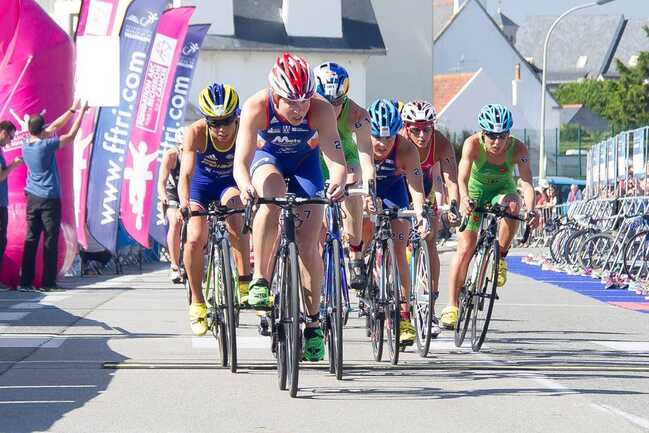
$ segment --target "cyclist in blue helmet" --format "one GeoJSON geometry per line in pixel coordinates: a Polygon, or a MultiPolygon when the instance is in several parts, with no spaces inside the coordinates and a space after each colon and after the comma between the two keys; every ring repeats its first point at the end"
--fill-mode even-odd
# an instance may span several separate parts
{"type": "MultiPolygon", "coordinates": [[[[449,274],[449,304],[442,312],[440,319],[443,326],[450,328],[456,327],[458,311],[458,295],[461,287],[464,283],[469,263],[475,249],[481,218],[479,214],[472,212],[474,207],[481,207],[489,203],[507,206],[511,214],[518,214],[521,208],[521,202],[513,176],[514,165],[518,166],[524,200],[530,224],[534,227],[538,221],[534,212],[535,203],[531,169],[527,150],[523,143],[510,135],[513,124],[513,118],[509,108],[499,104],[488,104],[481,109],[478,120],[481,131],[466,139],[459,165],[458,184],[460,192],[460,213],[470,218],[466,230],[459,234],[459,242],[457,252],[451,264],[449,274]]],[[[501,287],[506,283],[507,267],[505,259],[518,226],[518,221],[504,218],[501,222],[499,237],[501,256],[499,263],[497,285],[501,287]]]]}
{"type": "MultiPolygon", "coordinates": [[[[372,144],[370,138],[370,122],[368,112],[348,96],[350,82],[348,73],[342,66],[333,62],[325,62],[314,68],[316,80],[316,91],[331,103],[337,118],[337,128],[342,144],[348,171],[348,183],[356,183],[357,188],[368,184],[368,181],[375,179],[375,171],[372,153],[372,144]]],[[[357,196],[346,198],[341,206],[348,217],[343,219],[343,228],[348,237],[351,275],[350,286],[359,291],[363,286],[364,263],[361,256],[362,252],[362,229],[363,199],[357,196]]],[[[323,174],[328,177],[326,166],[322,160],[323,174]]]]}
{"type": "MultiPolygon", "coordinates": [[[[396,207],[402,209],[409,208],[408,191],[411,197],[414,210],[418,212],[417,222],[424,236],[429,229],[427,220],[423,217],[423,209],[425,201],[423,177],[418,150],[414,144],[407,138],[399,134],[402,127],[402,120],[397,107],[392,101],[385,99],[379,99],[372,103],[369,109],[371,128],[371,139],[373,147],[377,184],[377,196],[385,207],[396,207]]],[[[401,286],[403,299],[408,299],[410,283],[406,257],[406,251],[409,229],[409,222],[404,220],[393,220],[392,227],[394,234],[395,251],[401,280],[401,286]]],[[[401,307],[400,338],[402,343],[406,345],[412,344],[416,337],[415,330],[410,321],[408,303],[403,303],[401,307]]]]}

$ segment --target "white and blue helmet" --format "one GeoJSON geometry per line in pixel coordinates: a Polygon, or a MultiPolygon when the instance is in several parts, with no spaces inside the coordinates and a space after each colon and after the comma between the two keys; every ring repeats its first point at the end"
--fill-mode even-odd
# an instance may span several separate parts
{"type": "Polygon", "coordinates": [[[389,137],[396,136],[402,127],[403,126],[400,114],[395,103],[387,99],[378,99],[371,104],[368,110],[370,116],[371,126],[371,135],[375,137],[389,137]]]}
{"type": "Polygon", "coordinates": [[[500,104],[488,104],[481,109],[478,120],[481,129],[486,132],[495,133],[499,134],[500,133],[509,132],[513,126],[513,120],[511,112],[508,108],[500,104]]]}

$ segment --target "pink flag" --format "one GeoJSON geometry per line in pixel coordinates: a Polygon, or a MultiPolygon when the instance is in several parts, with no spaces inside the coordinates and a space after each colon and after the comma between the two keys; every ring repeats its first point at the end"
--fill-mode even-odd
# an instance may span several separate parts
{"type": "MultiPolygon", "coordinates": [[[[31,114],[42,113],[48,123],[60,116],[71,105],[73,96],[74,58],[73,44],[69,37],[34,0],[3,0],[0,22],[0,118],[13,121],[18,128],[16,139],[5,151],[6,160],[10,161],[21,154],[21,140],[27,136],[27,120],[31,114]]],[[[8,176],[9,196],[9,219],[8,242],[0,271],[0,282],[11,285],[17,285],[26,231],[26,198],[24,192],[27,170],[23,164],[8,176]]],[[[56,159],[60,176],[62,211],[62,218],[58,257],[58,268],[61,272],[70,267],[76,253],[76,239],[74,225],[72,183],[72,147],[66,147],[57,152],[56,159]]],[[[35,284],[39,284],[42,262],[40,247],[37,259],[37,274],[35,284]]]]}
{"type": "Polygon", "coordinates": [[[157,169],[157,154],[176,67],[194,8],[190,6],[166,10],[162,15],[152,45],[134,120],[125,164],[120,206],[120,212],[123,225],[129,234],[142,245],[149,248],[148,234],[151,215],[151,204],[155,187],[153,184],[154,174],[157,169]]]}
{"type": "MultiPolygon", "coordinates": [[[[74,144],[74,167],[73,172],[74,204],[77,236],[78,242],[83,248],[87,248],[88,244],[86,222],[87,218],[88,168],[88,159],[91,152],[97,114],[97,109],[93,107],[86,112],[74,144]]],[[[102,36],[118,35],[126,9],[131,0],[83,0],[80,11],[76,35],[81,36],[91,35],[102,36]]]]}

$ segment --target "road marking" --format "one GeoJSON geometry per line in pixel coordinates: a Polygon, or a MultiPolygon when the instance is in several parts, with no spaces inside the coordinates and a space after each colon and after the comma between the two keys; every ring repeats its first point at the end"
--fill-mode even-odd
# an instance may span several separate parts
{"type": "Polygon", "coordinates": [[[0,389],[30,389],[51,388],[97,388],[97,385],[18,385],[16,386],[0,386],[0,389]]]}
{"type": "Polygon", "coordinates": [[[38,302],[23,302],[11,306],[10,309],[39,309],[44,307],[45,305],[38,302]]]}
{"type": "Polygon", "coordinates": [[[16,400],[14,401],[0,401],[0,404],[4,404],[8,405],[13,404],[63,404],[76,403],[76,401],[72,400],[36,400],[28,401],[20,400],[16,400]]]}
{"type": "Polygon", "coordinates": [[[591,406],[597,409],[620,416],[633,424],[643,428],[649,430],[649,420],[645,419],[629,413],[623,411],[608,405],[600,404],[591,404],[591,406]]]}
{"type": "Polygon", "coordinates": [[[649,352],[649,342],[620,341],[591,341],[591,343],[602,346],[619,351],[628,352],[649,352]]]}
{"type": "MultiPolygon", "coordinates": [[[[260,337],[237,337],[237,349],[270,349],[270,341],[268,337],[258,336],[260,337]]],[[[207,337],[192,337],[192,347],[198,349],[218,349],[218,344],[215,338],[207,337]]]]}
{"type": "Polygon", "coordinates": [[[12,321],[19,320],[23,318],[28,314],[30,313],[24,312],[0,312],[0,322],[12,321]]]}
{"type": "Polygon", "coordinates": [[[58,348],[65,342],[66,338],[64,337],[11,337],[6,335],[0,335],[0,348],[58,348]]]}

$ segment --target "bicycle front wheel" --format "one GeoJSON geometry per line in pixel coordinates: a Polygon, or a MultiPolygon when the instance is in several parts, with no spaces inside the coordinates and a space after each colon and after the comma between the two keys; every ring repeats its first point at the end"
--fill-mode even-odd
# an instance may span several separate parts
{"type": "Polygon", "coordinates": [[[226,284],[224,274],[222,257],[217,257],[218,252],[214,243],[210,243],[210,248],[208,258],[208,265],[206,275],[207,286],[205,288],[205,298],[207,303],[210,328],[213,334],[216,339],[220,354],[221,367],[228,367],[228,344],[227,329],[223,312],[225,307],[223,290],[226,284]]]}
{"type": "Polygon", "coordinates": [[[224,285],[223,286],[223,297],[225,309],[225,323],[228,335],[227,339],[230,365],[230,369],[232,373],[236,373],[237,369],[237,346],[236,337],[237,319],[235,309],[234,280],[232,273],[231,260],[230,245],[227,239],[223,239],[220,243],[224,285]]]}
{"type": "Polygon", "coordinates": [[[485,252],[479,267],[478,277],[475,282],[475,287],[473,304],[472,329],[472,350],[476,352],[479,351],[485,339],[488,329],[494,305],[497,295],[496,291],[499,260],[501,261],[498,241],[494,240],[493,244],[485,252]]]}
{"type": "Polygon", "coordinates": [[[414,308],[411,316],[416,332],[416,341],[418,352],[421,357],[426,357],[429,350],[431,339],[433,305],[432,280],[430,266],[430,260],[427,242],[421,240],[414,254],[414,274],[411,283],[413,287],[414,301],[414,308]]]}
{"type": "Polygon", "coordinates": [[[284,301],[283,315],[284,319],[282,322],[285,327],[287,354],[286,360],[287,364],[287,383],[289,387],[290,396],[295,397],[298,389],[299,371],[299,362],[302,355],[302,350],[300,328],[300,300],[301,284],[299,276],[300,269],[298,261],[297,248],[296,244],[290,243],[288,246],[288,274],[284,280],[285,285],[283,292],[284,296],[280,296],[284,301]]]}
{"type": "Polygon", "coordinates": [[[326,333],[329,364],[329,373],[335,373],[338,380],[342,380],[343,366],[343,323],[344,321],[342,295],[342,281],[341,246],[339,241],[333,241],[328,247],[326,252],[325,263],[327,267],[325,274],[326,281],[325,286],[325,298],[326,302],[325,306],[327,313],[324,323],[326,333]]]}
{"type": "Polygon", "coordinates": [[[400,327],[401,287],[394,246],[392,239],[388,239],[384,245],[384,249],[381,278],[386,301],[385,309],[388,346],[390,356],[390,360],[393,365],[397,364],[399,359],[400,345],[400,327]]]}

